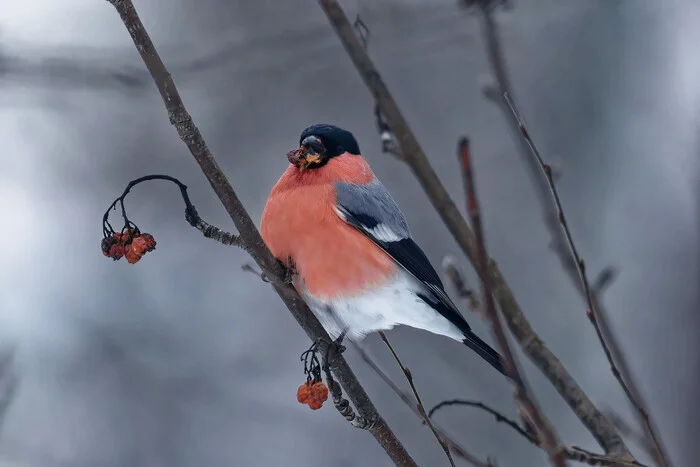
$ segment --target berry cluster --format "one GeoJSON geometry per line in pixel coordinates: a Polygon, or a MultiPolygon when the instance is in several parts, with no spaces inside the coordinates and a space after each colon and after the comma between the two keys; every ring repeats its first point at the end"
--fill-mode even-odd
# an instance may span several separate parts
{"type": "Polygon", "coordinates": [[[328,398],[328,389],[324,383],[320,380],[317,381],[309,380],[308,381],[299,386],[297,393],[297,399],[299,403],[306,404],[313,410],[317,410],[321,408],[323,404],[328,398]]]}
{"type": "Polygon", "coordinates": [[[124,228],[121,233],[114,232],[102,240],[101,246],[104,256],[111,258],[116,261],[124,257],[131,264],[138,262],[146,253],[155,250],[156,242],[153,236],[147,233],[141,233],[138,229],[128,228],[124,228]]]}

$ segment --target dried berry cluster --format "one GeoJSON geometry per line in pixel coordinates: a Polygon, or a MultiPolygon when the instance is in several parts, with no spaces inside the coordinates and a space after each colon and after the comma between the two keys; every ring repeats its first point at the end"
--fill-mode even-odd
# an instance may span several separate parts
{"type": "Polygon", "coordinates": [[[109,257],[116,261],[124,257],[131,264],[138,262],[146,253],[155,249],[156,242],[153,236],[147,233],[142,233],[137,229],[124,228],[121,233],[115,232],[103,239],[101,245],[103,254],[107,257],[109,257]]]}
{"type": "Polygon", "coordinates": [[[299,403],[308,405],[313,410],[318,410],[328,398],[328,389],[322,380],[321,373],[322,369],[317,354],[319,349],[317,341],[307,350],[302,353],[300,358],[304,363],[304,373],[306,376],[306,382],[299,386],[297,393],[297,399],[299,403]]]}
{"type": "Polygon", "coordinates": [[[299,403],[306,404],[313,410],[317,410],[321,408],[323,404],[328,398],[328,389],[324,383],[320,380],[317,381],[309,380],[308,381],[299,386],[297,393],[297,399],[299,403]]]}

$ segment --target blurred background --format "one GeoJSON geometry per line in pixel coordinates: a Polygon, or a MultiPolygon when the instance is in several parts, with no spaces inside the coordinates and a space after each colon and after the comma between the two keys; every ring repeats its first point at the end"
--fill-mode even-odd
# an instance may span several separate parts
{"type": "MultiPolygon", "coordinates": [[[[0,413],[0,465],[47,467],[315,466],[387,466],[392,464],[370,435],[350,427],[329,404],[316,413],[295,402],[295,391],[304,378],[298,356],[310,342],[269,286],[240,269],[249,259],[244,252],[209,241],[183,221],[183,205],[175,186],[158,181],[138,186],[127,199],[130,218],[157,238],[159,248],[136,265],[106,260],[99,251],[102,213],[131,179],[154,172],[181,178],[203,218],[231,231],[231,223],[188,151],[171,128],[159,96],[113,6],[98,0],[36,0],[0,8],[0,213],[0,346],[6,354],[0,386],[8,404],[0,413]]],[[[562,172],[558,184],[574,235],[592,275],[611,264],[621,273],[603,296],[613,324],[676,467],[698,465],[699,317],[698,169],[700,116],[699,4],[693,0],[515,0],[511,10],[497,14],[520,108],[543,155],[562,172]]],[[[366,157],[402,207],[416,238],[437,267],[445,254],[454,254],[474,285],[476,278],[407,167],[382,152],[372,116],[373,102],[316,2],[312,0],[155,0],[134,2],[198,126],[254,219],[259,220],[266,196],[287,164],[285,153],[296,146],[301,129],[315,122],[335,123],[354,132],[366,157]]],[[[634,420],[585,315],[585,307],[551,249],[531,178],[499,110],[482,96],[482,87],[491,80],[476,16],[458,9],[454,0],[348,0],[341,2],[351,20],[359,14],[371,31],[370,53],[446,186],[461,206],[462,188],[455,156],[456,140],[466,132],[472,140],[488,245],[534,328],[600,408],[613,408],[627,420],[634,420]]],[[[427,406],[446,398],[476,399],[515,416],[510,387],[486,364],[450,340],[403,327],[388,333],[412,374],[427,406]]],[[[545,455],[484,413],[456,407],[435,416],[451,435],[480,457],[494,456],[502,466],[541,466],[545,455]]],[[[420,465],[446,465],[445,457],[432,435],[350,348],[346,355],[374,402],[420,465]]],[[[565,442],[600,451],[591,437],[532,363],[520,358],[539,402],[565,442]]],[[[405,382],[377,335],[364,344],[400,386],[405,382]]],[[[479,317],[467,315],[479,334],[490,337],[479,317]]],[[[647,460],[639,446],[629,443],[640,460],[647,460]]]]}

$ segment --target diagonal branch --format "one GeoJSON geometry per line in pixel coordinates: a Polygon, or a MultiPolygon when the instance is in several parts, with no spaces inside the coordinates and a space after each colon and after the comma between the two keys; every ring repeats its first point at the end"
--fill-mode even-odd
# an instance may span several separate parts
{"type": "Polygon", "coordinates": [[[443,401],[431,408],[428,413],[430,418],[439,410],[444,407],[457,406],[466,406],[480,409],[494,416],[497,423],[503,423],[509,426],[522,436],[532,443],[537,445],[538,441],[536,437],[532,436],[528,431],[520,426],[516,421],[509,418],[492,408],[482,402],[458,399],[449,400],[443,401]]]}
{"type": "MultiPolygon", "coordinates": [[[[438,177],[379,73],[358,39],[346,15],[336,0],[318,0],[354,65],[393,131],[401,148],[402,157],[411,169],[431,202],[452,235],[472,264],[476,264],[476,244],[474,234],[438,177]]],[[[597,441],[609,455],[632,458],[624,442],[614,427],[584,392],[560,361],[545,344],[532,328],[494,260],[488,259],[488,273],[491,277],[495,297],[511,332],[517,340],[525,353],[548,379],[597,441]]]]}
{"type": "Polygon", "coordinates": [[[481,215],[479,203],[476,192],[475,182],[468,139],[463,137],[459,143],[459,157],[464,180],[467,203],[467,209],[476,238],[477,246],[477,268],[480,272],[482,284],[482,295],[484,299],[486,315],[489,321],[498,347],[504,359],[504,365],[514,387],[514,394],[516,402],[525,415],[528,422],[533,426],[541,445],[548,452],[551,464],[560,467],[566,466],[566,462],[559,439],[553,428],[546,418],[541,413],[534,400],[527,389],[525,380],[520,373],[514,356],[508,343],[506,335],[497,312],[492,293],[491,277],[486,272],[488,257],[481,222],[481,215]]]}
{"type": "MultiPolygon", "coordinates": [[[[362,359],[400,399],[417,417],[423,419],[423,416],[419,410],[415,399],[400,389],[396,383],[389,377],[369,355],[365,349],[359,344],[350,341],[351,343],[362,359]]],[[[485,462],[479,459],[468,451],[447,435],[444,431],[431,421],[437,432],[448,445],[452,452],[458,457],[468,462],[475,467],[496,467],[489,461],[485,462]]]]}
{"type": "Polygon", "coordinates": [[[404,366],[387,337],[383,331],[379,331],[379,334],[382,340],[388,348],[404,374],[407,381],[412,391],[416,401],[416,407],[420,415],[428,426],[444,451],[448,459],[451,466],[456,467],[450,451],[449,446],[447,443],[433,425],[427,413],[414,383],[410,369],[404,366]]]}
{"type": "MultiPolygon", "coordinates": [[[[541,447],[537,438],[532,435],[515,421],[507,417],[498,411],[481,402],[466,400],[457,399],[453,400],[447,400],[438,404],[429,411],[429,416],[432,417],[435,412],[444,407],[455,406],[464,406],[476,408],[484,411],[494,416],[497,423],[503,423],[511,428],[517,433],[535,446],[541,447]]],[[[635,461],[630,461],[613,458],[588,451],[576,446],[563,447],[564,456],[569,460],[580,462],[593,466],[611,466],[634,467],[646,467],[645,465],[635,461]]]]}
{"type": "Polygon", "coordinates": [[[587,277],[584,259],[580,255],[576,247],[564,213],[556,186],[553,181],[551,167],[545,163],[529,134],[511,97],[505,92],[503,97],[518,124],[518,128],[532,155],[546,180],[557,215],[562,230],[584,294],[588,307],[587,315],[593,326],[610,366],[611,371],[635,409],[652,447],[655,460],[661,467],[670,465],[652,421],[646,409],[640,400],[636,389],[631,389],[635,386],[630,373],[624,378],[615,363],[610,347],[618,348],[618,361],[625,361],[612,333],[609,333],[606,341],[599,322],[605,320],[595,298],[587,277]]]}
{"type": "MultiPolygon", "coordinates": [[[[575,446],[563,448],[566,459],[594,466],[648,467],[638,462],[623,460],[591,452],[575,446]]],[[[369,355],[362,345],[351,343],[362,359],[417,417],[423,418],[418,410],[415,399],[400,389],[369,355]]],[[[536,447],[541,448],[537,440],[525,429],[521,427],[515,422],[496,410],[480,402],[459,400],[442,401],[428,412],[430,418],[436,411],[445,406],[456,405],[464,405],[479,408],[489,413],[495,417],[497,422],[505,422],[519,434],[528,440],[536,447]]],[[[432,422],[436,430],[445,441],[456,456],[470,463],[475,467],[495,467],[495,463],[487,460],[486,462],[480,460],[470,453],[452,438],[434,422],[432,422]]]]}
{"type": "MultiPolygon", "coordinates": [[[[283,284],[285,273],[264,243],[255,225],[228,180],[221,170],[198,129],[186,109],[171,77],[142,23],[131,0],[107,0],[115,7],[121,18],[162,97],[171,123],[192,154],[231,218],[243,242],[248,248],[251,256],[267,276],[279,279],[273,287],[298,322],[311,339],[331,340],[318,320],[291,286],[283,284]]],[[[360,414],[364,419],[376,421],[373,427],[368,430],[395,463],[402,466],[417,466],[414,461],[379,414],[345,360],[340,356],[334,359],[331,369],[360,414]]]]}
{"type": "MultiPolygon", "coordinates": [[[[520,145],[536,188],[536,193],[542,207],[545,223],[552,240],[552,246],[564,269],[568,274],[580,295],[587,301],[590,312],[588,316],[604,349],[612,370],[632,404],[636,410],[649,445],[653,447],[653,456],[659,465],[669,466],[669,460],[644,407],[641,395],[637,389],[626,361],[607,322],[607,315],[598,298],[598,294],[612,279],[614,275],[612,268],[607,268],[602,271],[593,287],[589,287],[585,274],[581,275],[584,266],[575,249],[571,250],[573,242],[567,228],[561,228],[563,212],[555,189],[551,168],[547,169],[540,157],[529,157],[533,147],[522,132],[524,128],[510,100],[506,98],[504,103],[500,99],[494,100],[504,112],[506,119],[514,123],[510,128],[520,145]],[[543,183],[539,173],[544,169],[547,182],[543,183]],[[618,362],[619,372],[615,366],[614,361],[618,362]],[[548,201],[554,196],[554,204],[548,201]]],[[[493,16],[493,6],[487,1],[479,1],[480,15],[487,56],[494,75],[500,96],[512,96],[512,91],[496,22],[493,16]]],[[[625,445],[621,453],[631,456],[625,445]]]]}

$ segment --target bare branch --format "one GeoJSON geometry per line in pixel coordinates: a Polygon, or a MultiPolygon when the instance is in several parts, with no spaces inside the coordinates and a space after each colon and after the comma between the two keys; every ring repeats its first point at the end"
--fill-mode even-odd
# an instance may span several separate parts
{"type": "MultiPolygon", "coordinates": [[[[150,73],[163,99],[170,121],[192,154],[231,218],[244,244],[248,246],[250,254],[266,276],[279,279],[273,287],[310,338],[331,340],[318,320],[291,286],[283,285],[285,274],[283,267],[272,255],[264,243],[254,223],[208,148],[202,136],[185,107],[170,74],[163,63],[140,19],[131,0],[108,0],[117,10],[139,53],[150,73]]],[[[414,461],[379,414],[345,360],[340,355],[334,362],[332,370],[362,417],[369,420],[376,420],[375,426],[368,430],[395,463],[402,466],[417,466],[414,461]]]]}
{"type": "MultiPolygon", "coordinates": [[[[365,349],[359,344],[351,342],[353,346],[360,355],[362,359],[404,403],[417,417],[424,419],[418,408],[416,400],[406,393],[402,391],[369,355],[365,349]]],[[[452,452],[458,457],[470,463],[475,467],[496,467],[490,461],[483,462],[451,438],[431,420],[436,430],[442,438],[449,446],[452,452]]]]}
{"type": "MultiPolygon", "coordinates": [[[[538,439],[521,426],[514,420],[507,417],[500,412],[479,401],[473,401],[457,399],[440,402],[428,412],[431,418],[440,408],[451,406],[464,406],[476,408],[484,411],[494,416],[497,423],[504,423],[535,446],[542,448],[538,439]]],[[[635,461],[628,461],[594,453],[575,446],[563,448],[564,456],[569,460],[580,462],[593,466],[623,466],[646,467],[645,465],[635,461]]]]}
{"type": "MultiPolygon", "coordinates": [[[[567,459],[595,466],[647,467],[639,462],[618,459],[584,450],[576,446],[564,447],[564,453],[567,459]]],[[[415,399],[400,389],[369,355],[363,347],[356,343],[351,343],[362,359],[402,401],[418,418],[423,418],[417,407],[415,399]]],[[[464,405],[478,408],[487,412],[494,416],[497,422],[505,422],[535,446],[541,448],[536,438],[518,424],[501,413],[482,403],[474,401],[452,400],[441,402],[428,412],[429,417],[433,416],[436,411],[445,406],[456,405],[464,405]]],[[[470,463],[475,467],[496,467],[489,461],[481,461],[469,452],[441,429],[435,422],[431,420],[436,430],[445,441],[456,456],[470,463]]]]}
{"type": "Polygon", "coordinates": [[[480,409],[494,416],[497,423],[503,423],[509,426],[522,436],[532,443],[539,446],[539,443],[536,437],[531,434],[525,429],[520,426],[517,422],[507,417],[496,410],[483,403],[478,401],[474,401],[458,399],[454,399],[441,402],[428,411],[429,417],[433,417],[434,413],[444,407],[457,406],[466,406],[480,409]]]}
{"type": "Polygon", "coordinates": [[[656,432],[654,424],[647,410],[639,398],[632,376],[628,373],[624,379],[614,361],[620,362],[624,360],[624,356],[615,341],[613,333],[609,332],[606,341],[598,321],[606,320],[597,305],[597,299],[593,296],[591,287],[588,280],[584,260],[580,255],[576,247],[564,213],[558,193],[552,177],[551,167],[545,163],[530,136],[511,97],[505,92],[503,97],[518,124],[518,128],[532,155],[545,178],[549,188],[552,200],[557,212],[557,216],[577,272],[588,307],[587,316],[592,324],[608,361],[612,373],[620,385],[636,411],[654,452],[654,458],[658,465],[665,467],[670,465],[659,436],[656,432]],[[618,351],[615,359],[610,349],[613,345],[618,351]]]}
{"type": "Polygon", "coordinates": [[[427,413],[414,383],[410,369],[404,366],[387,337],[383,331],[379,331],[379,335],[390,351],[406,378],[412,391],[416,401],[416,405],[418,412],[430,429],[444,451],[452,467],[456,467],[448,445],[433,425],[427,413]]]}
{"type": "MultiPolygon", "coordinates": [[[[499,99],[490,99],[505,111],[507,120],[514,121],[515,139],[521,142],[521,148],[537,190],[538,197],[543,210],[544,219],[552,240],[552,245],[564,269],[569,275],[580,294],[589,304],[596,332],[604,347],[607,356],[613,354],[609,360],[615,373],[613,361],[617,361],[623,380],[627,381],[630,387],[625,389],[626,394],[635,396],[630,399],[640,415],[647,436],[656,447],[656,452],[654,456],[661,465],[670,465],[667,457],[654,431],[652,422],[645,415],[647,411],[639,412],[639,407],[645,407],[635,386],[626,362],[607,323],[606,314],[598,299],[597,294],[610,284],[615,276],[615,269],[609,266],[601,272],[592,288],[580,278],[580,270],[584,266],[577,253],[570,254],[571,236],[559,227],[561,216],[563,212],[557,196],[554,206],[549,201],[552,195],[551,189],[555,186],[552,168],[544,170],[548,182],[543,184],[538,172],[544,169],[543,161],[537,157],[530,157],[531,148],[527,140],[518,138],[523,128],[516,112],[509,108],[509,101],[504,103],[499,99]],[[605,346],[603,336],[607,337],[609,346],[605,346]]],[[[496,21],[493,16],[493,8],[488,1],[479,2],[480,15],[487,56],[497,83],[498,92],[490,94],[505,96],[512,95],[511,87],[496,21]]],[[[634,459],[620,437],[616,433],[615,446],[604,447],[608,453],[617,453],[628,459],[634,459]]]]}
{"type": "Polygon", "coordinates": [[[243,249],[247,251],[248,249],[239,236],[222,230],[219,228],[204,221],[199,215],[195,207],[190,200],[187,190],[187,186],[175,177],[165,175],[155,174],[140,177],[128,183],[124,191],[109,207],[106,211],[103,217],[103,234],[106,236],[114,233],[114,229],[109,221],[109,214],[119,204],[121,209],[121,213],[124,223],[123,229],[131,229],[136,227],[134,223],[129,220],[126,213],[125,202],[125,198],[135,186],[146,181],[159,180],[169,181],[177,185],[180,190],[181,196],[185,204],[185,218],[187,222],[198,230],[206,237],[217,241],[225,245],[232,245],[243,249]]]}
{"type": "Polygon", "coordinates": [[[492,293],[491,278],[487,272],[487,252],[481,224],[481,216],[479,202],[477,196],[470,150],[467,137],[460,139],[458,153],[464,178],[467,203],[467,209],[476,238],[477,246],[477,268],[482,281],[482,295],[484,299],[486,315],[490,323],[495,340],[504,360],[504,365],[514,387],[515,400],[525,414],[528,422],[532,425],[542,446],[548,452],[551,464],[560,467],[565,466],[566,462],[558,436],[548,421],[540,411],[526,387],[526,382],[520,373],[514,356],[508,343],[506,335],[497,312],[492,293]]]}
{"type": "Polygon", "coordinates": [[[633,460],[627,460],[601,455],[588,451],[576,446],[566,447],[566,455],[569,459],[593,466],[597,466],[634,467],[647,467],[646,465],[633,460]]]}
{"type": "MultiPolygon", "coordinates": [[[[461,248],[472,264],[476,264],[476,244],[474,235],[430,164],[425,154],[372,61],[362,46],[344,12],[336,0],[318,0],[321,6],[341,41],[351,60],[395,134],[405,161],[412,170],[434,207],[461,248]]],[[[526,354],[550,381],[577,416],[607,453],[614,456],[632,456],[613,426],[593,403],[555,355],[546,346],[532,328],[495,262],[489,258],[488,273],[491,277],[495,296],[510,329],[526,354]]]]}
{"type": "Polygon", "coordinates": [[[212,239],[224,245],[235,246],[246,249],[246,245],[242,241],[240,236],[232,233],[227,232],[213,225],[208,223],[201,218],[192,205],[192,209],[186,211],[186,218],[190,224],[202,233],[204,237],[212,239]]]}

